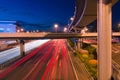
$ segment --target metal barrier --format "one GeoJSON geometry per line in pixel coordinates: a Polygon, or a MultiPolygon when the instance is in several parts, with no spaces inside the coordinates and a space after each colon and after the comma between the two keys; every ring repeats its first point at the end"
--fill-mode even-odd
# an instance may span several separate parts
{"type": "Polygon", "coordinates": [[[0,70],[1,70],[13,63],[17,60],[21,58],[21,56],[18,56],[14,58],[5,62],[1,64],[0,65],[0,70]]]}
{"type": "Polygon", "coordinates": [[[112,76],[114,79],[115,80],[120,80],[120,66],[114,61],[112,61],[112,70],[113,68],[112,72],[112,76]]]}

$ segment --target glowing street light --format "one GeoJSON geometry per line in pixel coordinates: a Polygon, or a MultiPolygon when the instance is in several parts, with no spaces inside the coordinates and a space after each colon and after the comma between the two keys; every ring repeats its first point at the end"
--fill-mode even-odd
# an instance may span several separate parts
{"type": "Polygon", "coordinates": [[[75,18],[71,17],[70,20],[73,21],[74,19],[75,18]]]}
{"type": "Polygon", "coordinates": [[[39,32],[39,30],[36,30],[36,32],[39,32]]]}
{"type": "Polygon", "coordinates": [[[74,20],[74,17],[71,17],[68,21],[68,28],[70,25],[74,20]]]}
{"type": "Polygon", "coordinates": [[[83,28],[85,29],[83,30],[88,31],[88,28],[86,27],[83,28]]]}
{"type": "Polygon", "coordinates": [[[25,32],[28,33],[29,33],[29,31],[25,32]]]}
{"type": "Polygon", "coordinates": [[[22,33],[24,30],[25,29],[21,29],[22,33]]]}
{"type": "Polygon", "coordinates": [[[81,31],[82,34],[85,34],[88,30],[87,26],[86,28],[85,26],[81,31]]]}
{"type": "Polygon", "coordinates": [[[18,32],[20,32],[19,28],[17,31],[18,32]]]}
{"type": "Polygon", "coordinates": [[[65,32],[67,32],[67,28],[65,26],[64,31],[65,32]]]}
{"type": "Polygon", "coordinates": [[[54,27],[56,32],[57,32],[58,26],[58,24],[55,24],[54,27]]]}
{"type": "Polygon", "coordinates": [[[82,29],[81,32],[83,34],[85,34],[86,33],[84,29],[82,29]]]}

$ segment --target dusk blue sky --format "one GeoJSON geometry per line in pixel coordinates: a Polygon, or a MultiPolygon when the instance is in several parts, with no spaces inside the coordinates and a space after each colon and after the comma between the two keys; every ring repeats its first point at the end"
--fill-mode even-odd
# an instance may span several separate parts
{"type": "Polygon", "coordinates": [[[68,24],[70,17],[72,17],[74,15],[75,7],[75,0],[0,0],[0,20],[14,20],[20,22],[21,25],[22,23],[22,27],[23,27],[28,30],[34,29],[34,30],[38,28],[39,29],[42,31],[46,31],[45,30],[49,31],[53,30],[53,25],[56,23],[58,23],[60,28],[58,29],[61,29],[68,24]]]}
{"type": "Polygon", "coordinates": [[[112,20],[114,28],[116,26],[117,26],[118,23],[120,23],[120,0],[118,1],[119,2],[115,4],[112,9],[112,20]]]}
{"type": "MultiPolygon", "coordinates": [[[[11,20],[18,21],[25,30],[35,30],[39,29],[41,31],[52,31],[54,30],[53,27],[54,24],[57,23],[59,24],[59,29],[62,30],[63,28],[63,27],[67,26],[67,24],[71,21],[68,19],[74,15],[75,7],[75,0],[0,0],[0,21],[7,20],[11,20]]],[[[120,22],[120,0],[113,8],[113,25],[115,25],[120,22]]]]}

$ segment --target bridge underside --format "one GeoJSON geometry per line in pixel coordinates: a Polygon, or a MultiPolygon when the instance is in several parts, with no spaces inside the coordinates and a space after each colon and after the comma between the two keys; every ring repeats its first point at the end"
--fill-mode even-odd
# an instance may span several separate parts
{"type": "MultiPolygon", "coordinates": [[[[91,37],[97,37],[98,34],[96,33],[87,33],[83,34],[77,33],[0,33],[0,39],[61,39],[74,38],[78,38],[91,37]]],[[[119,32],[115,32],[111,34],[113,35],[111,36],[118,37],[120,36],[120,33],[119,32]]]]}
{"type": "MultiPolygon", "coordinates": [[[[88,25],[94,21],[97,20],[97,6],[98,0],[76,0],[76,9],[74,17],[74,20],[69,27],[69,30],[73,30],[71,29],[76,30],[74,29],[80,30],[84,27],[88,25]],[[83,5],[80,5],[81,4],[83,5]]],[[[112,0],[112,5],[113,5],[119,0],[112,0]]],[[[103,0],[105,1],[107,0],[103,0]]],[[[107,3],[106,1],[105,3],[107,3]]]]}

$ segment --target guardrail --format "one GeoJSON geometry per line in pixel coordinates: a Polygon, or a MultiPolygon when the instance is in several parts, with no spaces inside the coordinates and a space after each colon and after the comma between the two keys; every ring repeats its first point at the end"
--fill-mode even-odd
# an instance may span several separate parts
{"type": "MultiPolygon", "coordinates": [[[[86,74],[88,79],[90,80],[94,80],[94,79],[90,74],[83,63],[82,63],[80,59],[81,64],[84,66],[85,72],[88,74],[86,74]]],[[[71,47],[68,42],[67,44],[68,46],[72,52],[73,53],[75,53],[75,50],[72,48],[71,47]]],[[[69,56],[71,60],[72,61],[71,57],[70,56],[69,54],[69,56]]],[[[73,63],[72,66],[74,66],[73,63]]],[[[77,79],[78,80],[78,76],[77,79]]],[[[75,67],[74,68],[75,70],[75,67]]],[[[77,75],[77,74],[76,73],[76,75],[77,75]]]]}
{"type": "Polygon", "coordinates": [[[7,61],[0,64],[0,70],[4,69],[5,68],[16,61],[17,60],[21,58],[21,56],[18,56],[14,58],[7,61]]]}
{"type": "Polygon", "coordinates": [[[115,80],[120,80],[120,66],[114,61],[112,61],[112,70],[113,68],[112,72],[112,76],[114,79],[115,80]]]}
{"type": "MultiPolygon", "coordinates": [[[[85,34],[79,33],[51,33],[43,32],[45,33],[40,32],[42,33],[0,33],[0,39],[57,39],[72,38],[77,38],[92,37],[96,37],[99,35],[96,33],[83,33],[85,34]]],[[[114,32],[113,31],[112,36],[116,37],[120,37],[120,32],[114,32]]]]}

